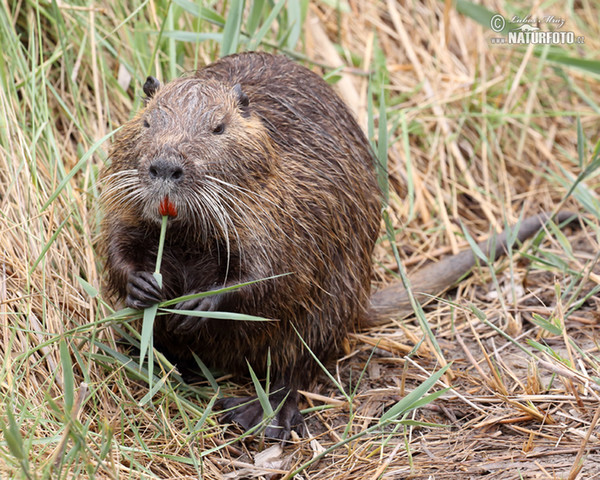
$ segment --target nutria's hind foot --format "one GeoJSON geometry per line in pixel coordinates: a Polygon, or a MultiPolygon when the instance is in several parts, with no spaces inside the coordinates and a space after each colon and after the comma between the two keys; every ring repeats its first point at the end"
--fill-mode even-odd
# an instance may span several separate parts
{"type": "MultiPolygon", "coordinates": [[[[265,438],[287,441],[290,437],[291,430],[295,430],[300,436],[306,435],[306,428],[303,417],[300,412],[297,404],[298,396],[297,392],[293,392],[280,390],[270,396],[269,400],[272,408],[276,413],[265,430],[265,438]]],[[[236,397],[221,399],[218,403],[218,407],[225,411],[219,419],[221,423],[235,423],[247,431],[261,423],[264,417],[264,411],[257,397],[236,397]]]]}

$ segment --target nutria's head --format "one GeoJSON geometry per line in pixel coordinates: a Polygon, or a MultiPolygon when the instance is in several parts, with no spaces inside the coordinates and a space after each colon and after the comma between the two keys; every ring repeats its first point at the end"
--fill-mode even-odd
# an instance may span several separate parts
{"type": "Polygon", "coordinates": [[[212,80],[184,77],[162,86],[155,79],[147,80],[144,90],[148,98],[146,107],[122,128],[111,150],[111,166],[106,176],[103,202],[106,210],[118,211],[147,223],[159,223],[162,213],[176,214],[173,222],[195,226],[199,221],[204,227],[217,226],[223,223],[223,212],[230,196],[237,189],[250,190],[263,183],[271,173],[276,161],[269,135],[258,115],[253,110],[251,100],[239,84],[230,85],[212,80]]]}

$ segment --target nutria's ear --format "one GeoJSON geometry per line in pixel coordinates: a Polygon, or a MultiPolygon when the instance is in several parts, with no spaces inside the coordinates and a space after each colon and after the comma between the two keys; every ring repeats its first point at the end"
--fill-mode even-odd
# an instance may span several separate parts
{"type": "Polygon", "coordinates": [[[248,117],[250,113],[249,108],[249,100],[248,96],[244,93],[240,84],[239,83],[234,85],[233,89],[237,97],[241,112],[243,117],[248,117]]]}
{"type": "Polygon", "coordinates": [[[156,92],[160,87],[160,83],[155,77],[149,76],[148,76],[143,86],[143,90],[146,96],[146,101],[152,98],[156,92]]]}

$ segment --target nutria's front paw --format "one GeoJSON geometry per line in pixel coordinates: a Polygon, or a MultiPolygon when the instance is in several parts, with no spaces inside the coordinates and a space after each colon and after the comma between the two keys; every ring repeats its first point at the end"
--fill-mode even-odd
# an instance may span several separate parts
{"type": "Polygon", "coordinates": [[[127,285],[127,296],[125,302],[127,307],[138,309],[144,309],[162,301],[162,291],[152,273],[143,271],[137,271],[129,274],[127,285]]]}
{"type": "MultiPolygon", "coordinates": [[[[222,295],[217,294],[206,297],[197,298],[178,303],[174,308],[176,310],[182,310],[200,312],[207,312],[218,311],[221,303],[222,295]]],[[[181,314],[172,314],[166,322],[166,327],[167,331],[178,334],[185,334],[190,332],[204,321],[204,317],[181,314]]]]}

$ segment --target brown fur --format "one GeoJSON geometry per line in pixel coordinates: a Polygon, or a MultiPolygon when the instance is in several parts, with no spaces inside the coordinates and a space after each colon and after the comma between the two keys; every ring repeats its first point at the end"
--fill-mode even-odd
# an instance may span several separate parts
{"type": "Polygon", "coordinates": [[[235,373],[247,373],[247,360],[259,374],[264,374],[269,350],[275,377],[293,387],[305,387],[318,368],[294,331],[293,326],[322,361],[336,351],[347,332],[364,315],[370,291],[371,257],[379,226],[379,198],[369,144],[347,108],[321,77],[281,56],[253,53],[227,57],[190,76],[177,79],[160,88],[142,112],[124,126],[113,146],[103,199],[105,211],[103,234],[110,290],[123,299],[127,296],[127,276],[133,271],[153,271],[159,232],[158,204],[165,192],[151,187],[147,171],[149,163],[160,157],[177,157],[187,174],[182,185],[168,196],[178,209],[178,217],[170,221],[163,262],[164,299],[281,274],[290,274],[241,288],[224,300],[218,309],[256,315],[278,320],[268,323],[195,319],[192,325],[180,330],[160,316],[155,325],[155,337],[159,345],[179,361],[188,362],[193,351],[209,364],[235,373]],[[250,104],[241,109],[233,86],[239,83],[250,104]],[[211,133],[222,122],[226,125],[223,135],[211,133]]]}

